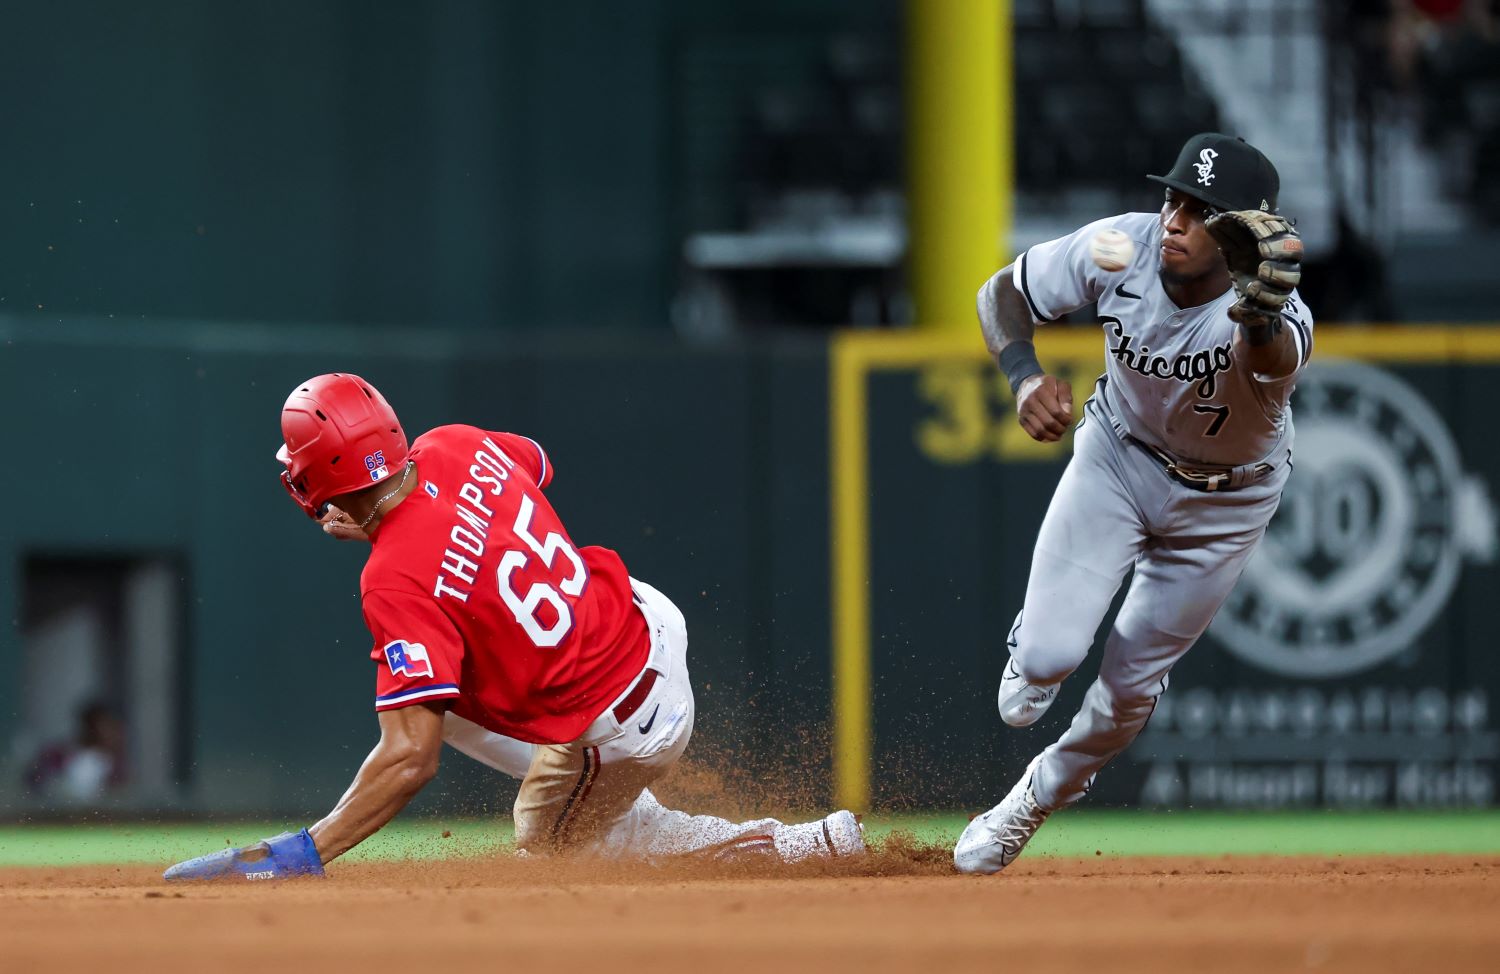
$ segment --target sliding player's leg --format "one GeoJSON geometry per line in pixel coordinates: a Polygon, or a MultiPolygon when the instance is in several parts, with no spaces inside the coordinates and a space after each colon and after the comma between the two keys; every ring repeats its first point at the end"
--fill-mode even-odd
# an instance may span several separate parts
{"type": "Polygon", "coordinates": [[[663,634],[667,651],[650,664],[661,668],[652,690],[632,717],[622,724],[606,714],[603,725],[571,744],[535,746],[515,807],[518,846],[536,852],[583,852],[615,858],[774,853],[789,862],[820,855],[843,855],[863,851],[862,830],[850,812],[840,812],[814,823],[787,825],[771,818],[739,823],[713,816],[689,814],[663,807],[647,789],[674,766],[690,740],[696,709],[687,667],[687,637],[684,618],[671,601],[651,587],[637,582],[635,588],[650,627],[663,634]]]}

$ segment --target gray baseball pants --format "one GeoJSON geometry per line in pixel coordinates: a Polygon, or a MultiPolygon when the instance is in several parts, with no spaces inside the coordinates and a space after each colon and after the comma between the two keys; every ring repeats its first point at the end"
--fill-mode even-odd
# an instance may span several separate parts
{"type": "Polygon", "coordinates": [[[1084,796],[1099,770],[1138,736],[1167,685],[1170,670],[1201,636],[1233,588],[1277,508],[1288,465],[1237,491],[1207,493],[1178,484],[1145,449],[1118,436],[1096,403],[1090,402],[1075,437],[1075,452],[1059,482],[1037,539],[1024,605],[1008,640],[1017,669],[1030,683],[1059,683],[1082,663],[1128,569],[1135,568],[1132,583],[1105,642],[1099,673],[1067,732],[1044,751],[1033,780],[1033,795],[1044,808],[1059,808],[1084,796]]]}

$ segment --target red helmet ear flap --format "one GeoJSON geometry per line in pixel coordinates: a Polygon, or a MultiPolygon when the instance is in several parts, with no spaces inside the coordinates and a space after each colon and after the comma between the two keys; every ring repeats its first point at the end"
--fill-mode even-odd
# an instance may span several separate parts
{"type": "Polygon", "coordinates": [[[309,516],[315,519],[320,519],[320,513],[318,508],[311,504],[305,492],[293,481],[290,470],[291,466],[291,457],[288,445],[284,443],[277,452],[276,459],[283,464],[284,468],[280,476],[281,483],[288,493],[309,516]]]}
{"type": "Polygon", "coordinates": [[[297,488],[292,479],[289,471],[283,470],[280,478],[283,486],[295,502],[313,519],[320,520],[322,509],[311,504],[304,493],[297,488]]]}

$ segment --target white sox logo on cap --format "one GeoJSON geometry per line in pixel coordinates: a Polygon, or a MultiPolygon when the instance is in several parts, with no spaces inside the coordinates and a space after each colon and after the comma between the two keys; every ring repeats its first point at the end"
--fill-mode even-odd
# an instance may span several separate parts
{"type": "Polygon", "coordinates": [[[1205,186],[1210,185],[1215,177],[1213,160],[1220,154],[1212,148],[1205,148],[1198,154],[1201,162],[1193,165],[1198,173],[1198,183],[1205,186]]]}
{"type": "Polygon", "coordinates": [[[1186,141],[1168,173],[1164,176],[1148,175],[1148,179],[1196,198],[1212,207],[1222,210],[1243,210],[1256,208],[1258,201],[1264,211],[1274,212],[1279,181],[1274,167],[1266,157],[1244,140],[1218,133],[1199,133],[1186,141]],[[1221,161],[1228,167],[1221,170],[1221,161]]]}

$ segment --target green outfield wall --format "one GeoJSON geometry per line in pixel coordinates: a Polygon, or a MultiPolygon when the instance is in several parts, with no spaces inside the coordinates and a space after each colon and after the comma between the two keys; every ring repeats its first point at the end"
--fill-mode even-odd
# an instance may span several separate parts
{"type": "MultiPolygon", "coordinates": [[[[546,445],[559,473],[550,494],[578,543],[609,545],[685,610],[701,716],[695,750],[733,782],[793,781],[786,800],[906,809],[971,807],[995,799],[1034,752],[1061,731],[1097,660],[1087,663],[1048,718],[1026,733],[1003,729],[992,704],[1008,629],[1022,596],[1032,541],[1068,447],[1039,447],[1016,434],[1004,385],[969,339],[871,335],[698,349],[663,338],[582,333],[555,340],[429,329],[325,328],[0,318],[0,415],[5,416],[10,467],[0,486],[7,526],[0,534],[0,654],[30,693],[0,708],[0,738],[8,742],[0,810],[12,816],[39,811],[20,783],[27,721],[50,708],[48,687],[27,682],[36,565],[143,558],[174,566],[182,650],[164,706],[173,710],[173,780],[148,794],[126,788],[110,810],[313,814],[335,801],[375,737],[369,643],[356,602],[361,550],[325,539],[277,485],[278,408],[296,381],[326,370],[356,370],[386,391],[411,433],[456,420],[526,433],[546,445]]],[[[1297,469],[1264,551],[1203,643],[1176,670],[1172,689],[1137,746],[1101,777],[1090,803],[1155,807],[1468,807],[1494,803],[1496,655],[1494,486],[1500,479],[1486,408],[1500,363],[1494,332],[1439,328],[1320,332],[1316,366],[1299,389],[1297,469]]],[[[453,802],[474,813],[504,810],[507,792],[454,754],[426,807],[453,802]]],[[[1085,329],[1047,336],[1043,356],[1084,387],[1103,354],[1097,333],[1085,329]]],[[[127,669],[109,693],[140,700],[142,671],[127,669]]]]}
{"type": "MultiPolygon", "coordinates": [[[[689,618],[704,734],[759,750],[763,735],[827,723],[826,357],[820,344],[700,352],[638,336],[527,343],[461,333],[172,325],[123,327],[111,322],[58,323],[40,330],[0,318],[0,402],[15,463],[0,496],[11,516],[0,539],[4,658],[18,660],[21,584],[28,557],[169,556],[182,566],[187,655],[182,703],[190,762],[178,798],[185,808],[324,809],[337,798],[375,736],[370,648],[356,599],[362,551],[330,541],[290,503],[277,483],[278,409],[296,382],[325,370],[357,371],[385,390],[411,433],[458,420],[527,434],[546,444],[558,471],[550,494],[577,542],[617,548],[634,573],[672,595],[689,618]]],[[[23,706],[15,700],[0,712],[0,738],[15,741],[23,706]]],[[[17,801],[14,777],[0,784],[0,794],[17,801]]],[[[809,765],[825,762],[825,747],[806,751],[809,765]]]]}

